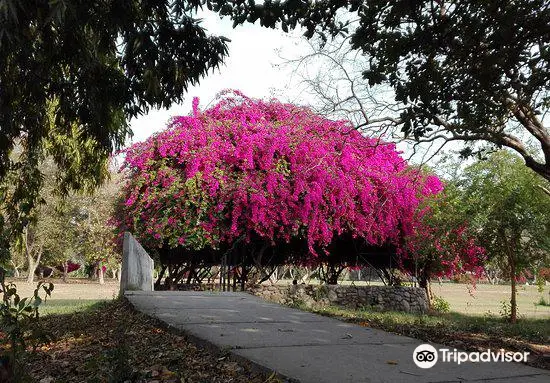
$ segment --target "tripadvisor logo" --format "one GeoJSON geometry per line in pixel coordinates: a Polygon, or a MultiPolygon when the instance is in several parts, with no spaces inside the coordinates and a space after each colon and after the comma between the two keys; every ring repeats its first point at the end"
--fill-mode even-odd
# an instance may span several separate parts
{"type": "Polygon", "coordinates": [[[415,364],[419,367],[424,369],[433,367],[437,362],[438,358],[438,354],[436,349],[432,346],[428,344],[423,344],[415,348],[413,355],[413,360],[415,364]]]}
{"type": "Polygon", "coordinates": [[[419,367],[424,369],[433,367],[439,360],[442,362],[453,362],[459,364],[467,362],[526,362],[530,352],[514,352],[506,351],[502,349],[496,352],[489,349],[482,352],[471,352],[459,351],[456,349],[451,350],[442,348],[438,350],[429,344],[423,344],[415,348],[413,355],[413,362],[419,367]]]}

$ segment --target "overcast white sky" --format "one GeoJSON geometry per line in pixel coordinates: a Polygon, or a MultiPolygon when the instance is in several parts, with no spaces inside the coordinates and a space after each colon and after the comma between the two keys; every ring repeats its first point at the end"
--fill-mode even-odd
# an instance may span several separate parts
{"type": "MultiPolygon", "coordinates": [[[[201,81],[199,86],[191,87],[184,103],[173,107],[168,110],[152,110],[147,114],[131,121],[131,125],[134,135],[132,142],[142,141],[154,133],[164,128],[169,118],[173,116],[188,114],[191,109],[192,98],[196,96],[200,98],[200,107],[204,108],[215,96],[219,92],[225,89],[237,89],[254,98],[268,98],[274,95],[283,101],[296,98],[297,87],[291,86],[291,72],[276,68],[272,66],[282,61],[276,51],[280,49],[284,57],[295,57],[300,50],[300,45],[305,46],[305,42],[301,42],[299,31],[287,34],[279,30],[268,29],[248,23],[233,30],[231,21],[227,18],[222,20],[218,15],[204,12],[199,17],[203,18],[203,25],[210,34],[221,35],[231,39],[229,46],[229,55],[224,66],[212,73],[201,81]]],[[[308,100],[303,100],[303,104],[307,104],[308,100]]]]}

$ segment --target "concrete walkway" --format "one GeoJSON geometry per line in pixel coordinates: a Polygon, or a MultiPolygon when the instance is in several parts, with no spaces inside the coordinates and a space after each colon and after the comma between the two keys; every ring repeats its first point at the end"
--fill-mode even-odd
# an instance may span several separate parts
{"type": "MultiPolygon", "coordinates": [[[[515,363],[470,363],[460,364],[439,362],[431,369],[422,369],[413,364],[412,351],[423,342],[415,339],[342,322],[338,320],[269,303],[245,293],[169,292],[126,292],[126,296],[137,309],[184,331],[190,335],[245,358],[261,366],[279,373],[291,379],[306,383],[331,382],[459,382],[463,381],[545,383],[550,383],[550,372],[515,363]]],[[[442,346],[432,344],[437,348],[442,346]]]]}

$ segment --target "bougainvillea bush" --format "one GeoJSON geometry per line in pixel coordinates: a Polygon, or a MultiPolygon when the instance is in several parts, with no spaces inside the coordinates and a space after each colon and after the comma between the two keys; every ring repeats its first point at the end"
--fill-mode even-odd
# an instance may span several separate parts
{"type": "MultiPolygon", "coordinates": [[[[260,259],[267,244],[272,250],[268,258],[277,264],[292,262],[310,266],[327,265],[327,283],[335,283],[343,267],[366,264],[384,269],[397,267],[426,281],[432,276],[451,276],[465,271],[479,273],[480,250],[461,226],[443,226],[431,217],[433,204],[444,187],[439,179],[407,164],[393,144],[362,136],[349,122],[328,120],[305,108],[272,100],[268,102],[248,98],[238,92],[231,92],[209,109],[201,111],[195,98],[192,115],[173,118],[164,131],[127,149],[123,170],[126,174],[126,182],[118,213],[118,233],[129,230],[149,249],[158,249],[173,261],[174,257],[186,262],[187,266],[170,271],[174,281],[195,269],[200,261],[210,265],[229,251],[243,257],[235,244],[246,244],[245,254],[260,253],[260,259]]],[[[245,275],[244,264],[260,264],[259,258],[239,258],[245,275]]]]}
{"type": "Polygon", "coordinates": [[[310,254],[314,256],[324,249],[336,236],[351,233],[373,245],[392,243],[399,246],[404,236],[411,234],[419,215],[418,208],[424,198],[439,192],[443,186],[435,176],[424,176],[409,168],[393,144],[364,137],[345,121],[332,121],[315,114],[309,109],[273,101],[266,102],[248,98],[234,91],[211,108],[201,111],[195,98],[192,115],[173,118],[165,131],[127,149],[123,168],[127,173],[122,219],[118,224],[121,231],[130,230],[149,247],[182,247],[195,250],[259,236],[274,243],[300,237],[306,240],[310,254]]]}
{"type": "Polygon", "coordinates": [[[401,259],[402,268],[418,278],[421,286],[426,287],[430,278],[437,277],[446,277],[452,279],[466,276],[468,280],[474,284],[484,271],[483,265],[486,259],[485,249],[479,245],[478,234],[468,224],[468,217],[461,213],[459,195],[460,191],[452,184],[448,184],[443,191],[432,198],[426,200],[426,207],[422,210],[422,217],[416,222],[418,226],[413,230],[413,234],[406,238],[406,251],[401,259]]]}
{"type": "Polygon", "coordinates": [[[485,261],[485,249],[480,246],[466,224],[458,226],[438,225],[425,222],[422,226],[422,231],[418,230],[413,236],[408,237],[408,245],[406,254],[402,258],[403,268],[411,274],[417,276],[422,287],[426,287],[428,281],[434,277],[441,277],[454,278],[466,274],[472,283],[482,276],[484,270],[482,266],[485,261]]]}

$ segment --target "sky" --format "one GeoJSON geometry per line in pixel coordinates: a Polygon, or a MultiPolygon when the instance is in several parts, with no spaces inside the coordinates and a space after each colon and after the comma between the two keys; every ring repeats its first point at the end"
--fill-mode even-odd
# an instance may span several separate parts
{"type": "MultiPolygon", "coordinates": [[[[218,15],[206,11],[200,13],[198,17],[203,19],[203,25],[207,30],[209,34],[225,36],[230,39],[229,46],[229,55],[224,65],[200,81],[198,86],[190,87],[186,99],[182,104],[174,105],[170,109],[152,110],[147,114],[130,121],[134,136],[130,143],[142,141],[154,133],[164,128],[171,116],[186,115],[192,110],[191,104],[194,97],[200,97],[200,109],[204,108],[215,99],[216,94],[225,89],[238,89],[248,96],[254,98],[269,98],[275,96],[282,101],[296,100],[298,96],[296,83],[289,69],[278,68],[273,66],[282,62],[280,55],[287,57],[296,57],[306,44],[300,37],[300,30],[288,34],[278,30],[270,29],[248,23],[233,30],[230,18],[221,19],[218,15]]],[[[308,104],[308,100],[304,100],[300,103],[308,104]]]]}
{"type": "MultiPolygon", "coordinates": [[[[207,11],[201,11],[197,17],[203,19],[202,24],[210,35],[223,36],[231,40],[228,44],[229,54],[224,64],[201,80],[199,85],[190,87],[183,103],[174,105],[170,109],[150,110],[148,114],[140,116],[130,121],[134,136],[127,142],[127,146],[144,140],[153,134],[165,128],[168,121],[172,116],[188,115],[192,109],[192,99],[199,96],[200,102],[199,107],[204,110],[215,98],[220,91],[228,89],[236,89],[253,98],[277,98],[283,102],[291,102],[309,106],[316,102],[304,89],[299,75],[292,71],[293,66],[276,65],[284,62],[283,57],[287,59],[297,58],[310,51],[308,43],[302,36],[302,30],[297,30],[286,33],[279,29],[271,29],[262,27],[257,24],[246,23],[234,29],[229,18],[221,19],[217,14],[207,11]]],[[[402,151],[405,158],[414,163],[423,163],[428,156],[422,147],[418,153],[411,157],[411,146],[402,142],[397,144],[398,150],[402,151]]],[[[309,63],[312,72],[320,69],[309,63]]],[[[454,148],[456,144],[448,146],[454,148]]],[[[428,163],[434,162],[428,159],[428,163]]]]}

